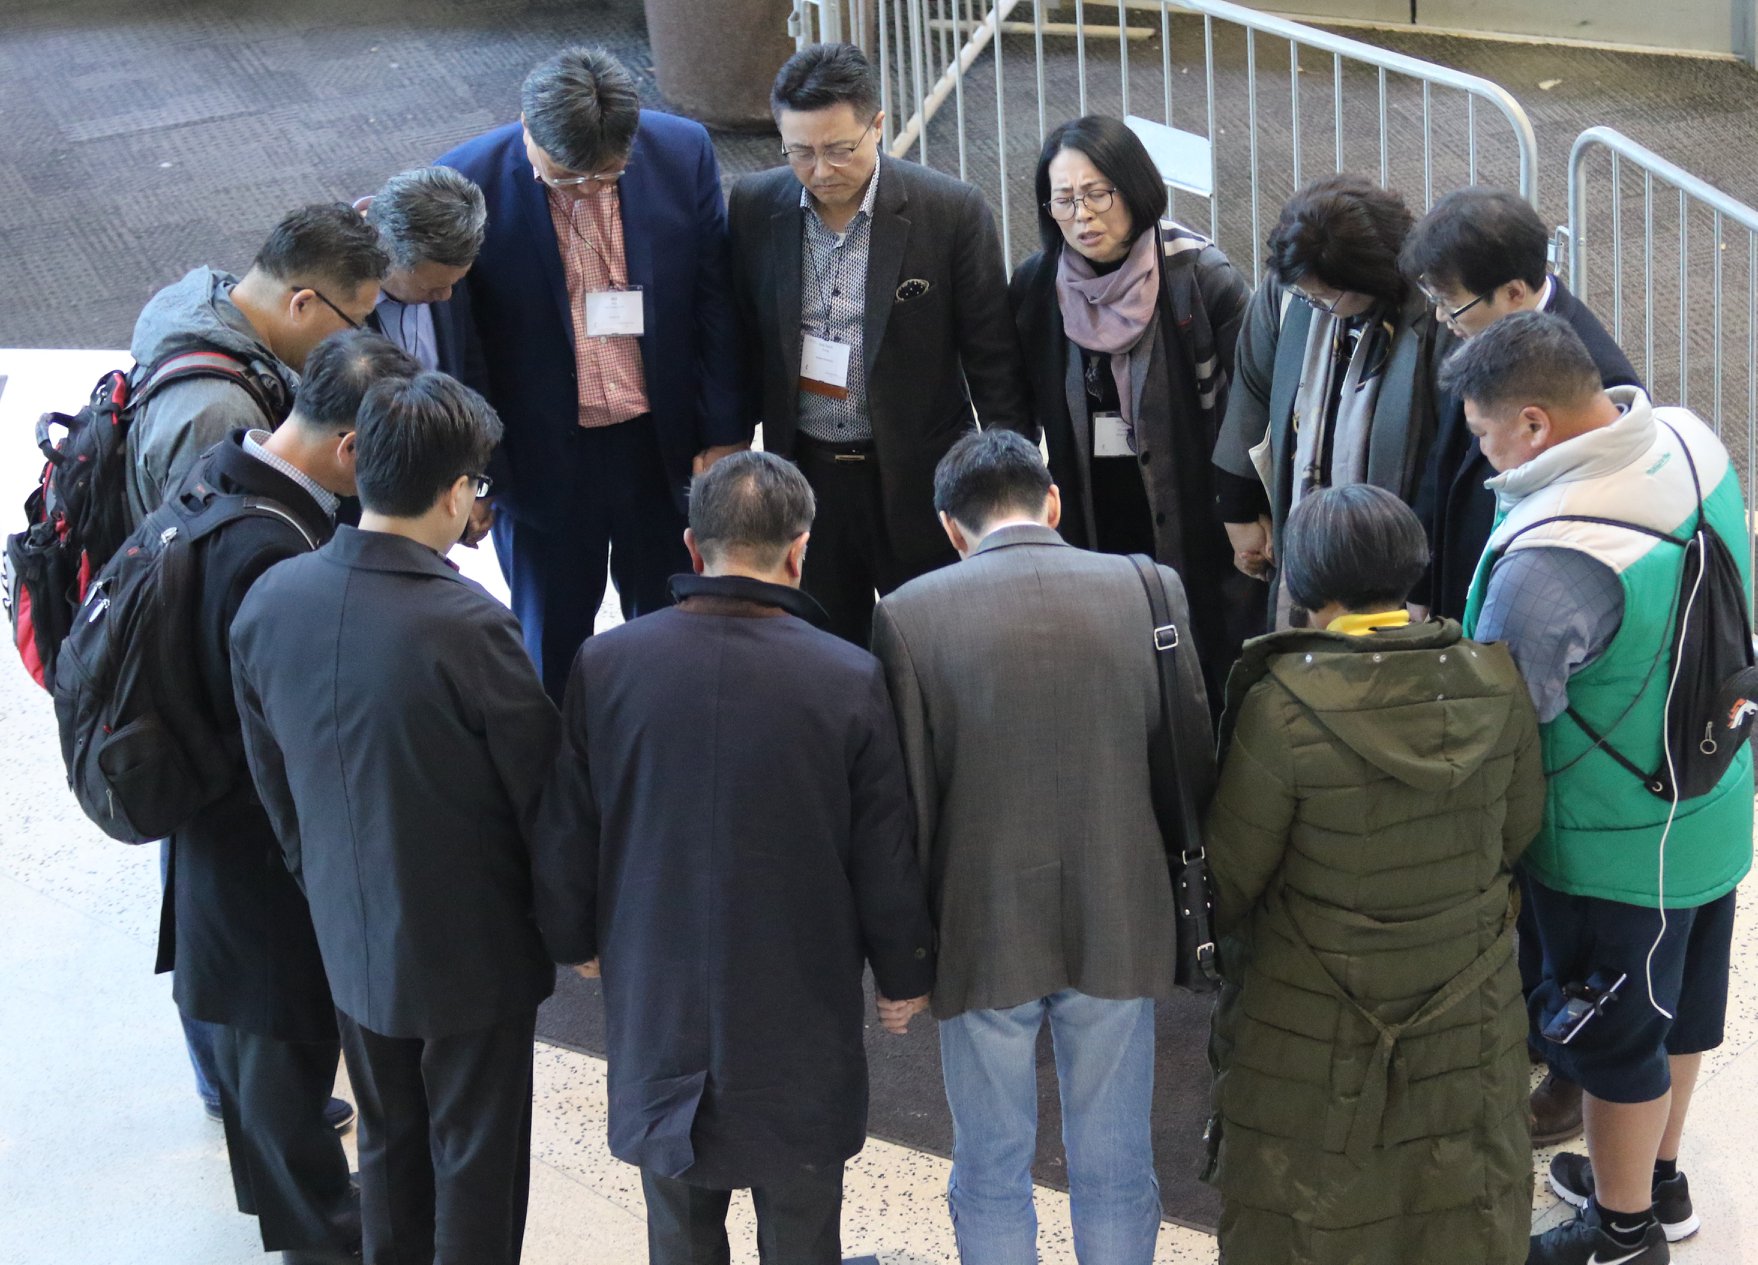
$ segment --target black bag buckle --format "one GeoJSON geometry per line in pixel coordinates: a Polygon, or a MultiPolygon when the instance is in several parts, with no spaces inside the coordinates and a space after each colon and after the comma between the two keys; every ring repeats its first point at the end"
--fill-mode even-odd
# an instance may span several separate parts
{"type": "Polygon", "coordinates": [[[1179,646],[1179,633],[1176,625],[1169,624],[1156,627],[1153,631],[1153,641],[1156,652],[1167,652],[1179,646]]]}

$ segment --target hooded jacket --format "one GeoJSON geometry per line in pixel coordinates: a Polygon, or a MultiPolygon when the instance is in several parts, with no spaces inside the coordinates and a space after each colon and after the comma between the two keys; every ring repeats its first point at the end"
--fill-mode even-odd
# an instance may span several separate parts
{"type": "Polygon", "coordinates": [[[1540,826],[1544,793],[1535,714],[1506,648],[1471,643],[1447,620],[1354,637],[1303,630],[1251,641],[1229,684],[1227,742],[1208,835],[1224,981],[1210,1051],[1217,1071],[1209,1178],[1223,1192],[1220,1244],[1229,1265],[1409,1265],[1517,1265],[1526,1258],[1531,1188],[1525,1015],[1512,950],[1511,866],[1540,826]]]}
{"type": "Polygon", "coordinates": [[[278,360],[229,297],[239,278],[215,269],[200,266],[155,294],[139,315],[129,350],[143,371],[179,353],[202,350],[225,352],[244,364],[264,397],[275,406],[275,416],[267,416],[247,388],[219,377],[193,377],[163,387],[134,412],[125,444],[128,457],[127,489],[131,526],[135,526],[179,485],[203,453],[237,429],[273,429],[289,412],[299,380],[296,372],[278,360]]]}

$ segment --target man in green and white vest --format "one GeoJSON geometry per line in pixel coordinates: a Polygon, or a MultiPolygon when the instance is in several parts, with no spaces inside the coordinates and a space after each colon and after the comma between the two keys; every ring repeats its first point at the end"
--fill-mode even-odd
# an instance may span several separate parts
{"type": "Polygon", "coordinates": [[[1493,468],[1498,517],[1468,601],[1464,628],[1476,640],[1507,642],[1538,709],[1549,786],[1544,827],[1521,863],[1544,958],[1544,980],[1529,1002],[1541,1029],[1565,1009],[1569,986],[1625,980],[1615,1000],[1567,1042],[1543,1040],[1547,1061],[1583,1085],[1588,1156],[1562,1154],[1551,1164],[1551,1186],[1585,1215],[1532,1240],[1529,1265],[1658,1265],[1669,1260],[1668,1244],[1699,1228],[1677,1157],[1701,1054],[1723,1040],[1735,886],[1751,866],[1753,821],[1752,761],[1744,749],[1711,792],[1678,803],[1657,796],[1607,750],[1610,745],[1638,768],[1661,768],[1686,537],[1696,522],[1700,483],[1706,520],[1739,557],[1747,589],[1745,504],[1728,453],[1703,422],[1684,408],[1655,408],[1638,387],[1603,388],[1597,366],[1573,330],[1556,317],[1534,311],[1504,318],[1454,353],[1443,370],[1442,385],[1463,399],[1467,422],[1493,468]]]}

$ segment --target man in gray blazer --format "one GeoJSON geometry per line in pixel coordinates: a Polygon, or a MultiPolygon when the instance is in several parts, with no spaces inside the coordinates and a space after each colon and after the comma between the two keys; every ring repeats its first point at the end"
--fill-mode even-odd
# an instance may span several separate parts
{"type": "Polygon", "coordinates": [[[781,68],[771,94],[787,165],[741,179],[728,200],[735,301],[756,383],[752,420],[763,424],[763,447],[795,461],[809,479],[819,507],[802,587],[827,610],[830,632],[866,646],[875,596],[954,558],[930,513],[934,465],[958,437],[981,424],[1027,431],[1033,426],[1007,298],[1004,262],[993,218],[977,188],[912,162],[880,155],[883,129],[878,72],[852,44],[822,44],[802,49],[781,68]]]}
{"type": "MultiPolygon", "coordinates": [[[[1077,1258],[1085,1265],[1144,1265],[1152,1259],[1160,1212],[1150,1139],[1155,1001],[1172,989],[1176,931],[1166,841],[1155,816],[1149,752],[1163,722],[1151,611],[1138,574],[1127,558],[1076,550],[1056,533],[1061,499],[1035,446],[1017,433],[988,431],[959,440],[938,466],[933,495],[943,529],[964,561],[908,583],[877,605],[873,638],[898,714],[918,820],[918,847],[939,935],[939,969],[932,997],[956,1142],[949,1196],[962,1265],[1016,1265],[1037,1260],[1031,1177],[1036,1125],[1035,1039],[1047,1017],[1056,1045],[1077,1258]]],[[[1204,687],[1194,655],[1180,655],[1179,743],[1193,758],[1185,791],[1205,803],[1213,782],[1212,741],[1204,687]]],[[[1176,625],[1189,625],[1183,586],[1173,570],[1157,568],[1176,625]]]]}

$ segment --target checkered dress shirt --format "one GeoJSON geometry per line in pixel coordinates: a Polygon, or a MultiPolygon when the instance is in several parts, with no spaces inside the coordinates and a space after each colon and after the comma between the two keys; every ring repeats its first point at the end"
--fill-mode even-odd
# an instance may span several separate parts
{"type": "Polygon", "coordinates": [[[628,281],[619,194],[615,185],[575,198],[554,189],[546,189],[548,206],[564,268],[573,330],[580,426],[589,428],[618,424],[649,411],[639,339],[634,336],[588,336],[585,326],[586,294],[626,286],[628,281]]]}
{"type": "Polygon", "coordinates": [[[879,174],[876,166],[857,215],[840,235],[824,225],[808,190],[802,187],[802,332],[850,346],[846,399],[836,399],[802,390],[799,396],[798,430],[811,438],[830,443],[859,443],[872,439],[864,358],[864,324],[866,312],[866,285],[871,243],[871,225],[879,174]]]}

